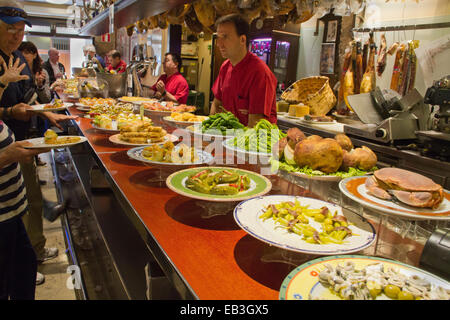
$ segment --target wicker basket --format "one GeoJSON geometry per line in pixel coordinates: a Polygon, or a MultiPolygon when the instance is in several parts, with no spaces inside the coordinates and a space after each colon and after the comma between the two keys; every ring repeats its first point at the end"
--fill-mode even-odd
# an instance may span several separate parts
{"type": "Polygon", "coordinates": [[[310,115],[324,115],[330,111],[335,105],[337,100],[329,84],[329,77],[317,76],[315,77],[310,77],[298,80],[289,87],[282,93],[281,98],[287,102],[295,104],[302,103],[310,107],[310,115]]]}

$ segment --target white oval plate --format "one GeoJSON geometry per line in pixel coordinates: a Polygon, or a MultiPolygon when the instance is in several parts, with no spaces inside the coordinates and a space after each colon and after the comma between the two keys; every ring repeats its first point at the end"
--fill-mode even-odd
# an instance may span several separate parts
{"type": "MultiPolygon", "coordinates": [[[[202,137],[211,139],[212,138],[226,139],[234,137],[234,135],[230,135],[214,134],[212,132],[216,131],[216,130],[208,130],[207,132],[203,133],[202,133],[199,125],[194,125],[186,127],[187,131],[197,137],[202,137]],[[210,132],[211,132],[211,133],[207,133],[210,132]]],[[[216,132],[219,133],[219,130],[216,132]]]]}
{"type": "Polygon", "coordinates": [[[127,154],[130,158],[147,163],[153,165],[160,165],[166,167],[182,167],[198,165],[205,164],[212,162],[214,158],[211,154],[202,150],[195,149],[198,156],[198,161],[190,163],[173,163],[165,162],[153,161],[143,156],[142,152],[145,147],[139,147],[128,150],[127,154]]]}
{"type": "Polygon", "coordinates": [[[323,122],[318,121],[306,120],[302,117],[301,117],[297,119],[299,120],[298,121],[306,124],[321,125],[330,124],[334,124],[338,122],[336,120],[330,121],[321,121],[323,122]]]}
{"type": "Polygon", "coordinates": [[[236,152],[237,155],[242,155],[246,157],[247,160],[250,157],[255,157],[253,158],[258,159],[261,161],[268,161],[272,155],[271,153],[260,152],[254,151],[249,151],[239,148],[236,146],[229,146],[227,142],[232,140],[234,138],[230,138],[228,139],[223,141],[222,143],[225,149],[235,152],[236,152]]]}
{"type": "MultiPolygon", "coordinates": [[[[195,121],[197,122],[191,121],[178,121],[171,118],[171,116],[166,116],[162,119],[165,121],[174,125],[178,126],[185,127],[193,125],[198,125],[202,123],[202,121],[195,121]]],[[[210,118],[208,117],[206,117],[203,121],[205,121],[210,118]]]]}
{"type": "Polygon", "coordinates": [[[79,141],[71,143],[59,144],[46,144],[44,141],[44,137],[35,138],[26,140],[23,140],[33,144],[29,146],[24,146],[24,148],[30,149],[49,148],[51,149],[56,148],[67,147],[82,143],[83,143],[88,140],[87,139],[86,137],[80,136],[62,136],[59,138],[68,137],[79,137],[80,139],[79,141]]]}
{"type": "Polygon", "coordinates": [[[320,181],[330,181],[328,182],[334,181],[338,181],[342,180],[342,178],[338,176],[328,175],[310,175],[300,172],[289,172],[289,174],[300,177],[304,179],[320,181]]]}
{"type": "Polygon", "coordinates": [[[399,216],[403,218],[415,220],[450,220],[450,192],[444,189],[444,199],[437,209],[422,208],[414,207],[386,200],[383,200],[368,194],[365,185],[365,181],[368,177],[351,177],[340,181],[339,188],[344,195],[364,206],[379,212],[392,215],[399,216]]]}
{"type": "Polygon", "coordinates": [[[44,112],[59,111],[63,110],[69,107],[73,106],[73,103],[64,103],[62,107],[56,108],[50,108],[44,109],[44,107],[48,104],[32,105],[31,104],[32,110],[29,111],[40,112],[44,112]]]}
{"type": "MultiPolygon", "coordinates": [[[[118,101],[126,103],[140,104],[144,103],[148,103],[157,101],[159,100],[155,99],[148,98],[148,100],[134,100],[132,101],[125,98],[119,98],[118,101]]],[[[146,99],[145,97],[144,99],[146,99]]]]}
{"type": "Polygon", "coordinates": [[[339,118],[342,119],[352,118],[355,114],[352,112],[351,111],[349,115],[342,115],[338,114],[336,111],[332,113],[332,115],[339,119],[339,118]]]}
{"type": "Polygon", "coordinates": [[[78,110],[84,112],[90,112],[91,108],[92,107],[86,106],[79,106],[75,108],[78,110]]]}
{"type": "Polygon", "coordinates": [[[175,136],[171,134],[166,134],[163,139],[165,139],[163,141],[154,143],[144,143],[146,144],[131,143],[124,141],[122,141],[119,137],[120,133],[116,134],[109,137],[109,141],[114,143],[117,144],[131,146],[142,146],[157,145],[161,145],[168,141],[175,142],[179,140],[179,137],[175,136]]]}
{"type": "MultiPolygon", "coordinates": [[[[255,198],[239,203],[234,212],[234,217],[237,223],[241,228],[254,237],[262,241],[280,248],[301,253],[320,255],[339,254],[346,254],[360,251],[372,244],[376,237],[375,230],[373,226],[366,220],[357,214],[347,211],[345,215],[349,222],[354,223],[349,227],[355,235],[345,239],[343,244],[312,244],[302,240],[302,237],[294,233],[291,233],[282,228],[274,228],[278,225],[271,219],[263,220],[259,218],[263,212],[263,208],[271,204],[298,200],[302,206],[309,205],[309,208],[314,209],[324,206],[328,207],[331,212],[337,211],[339,215],[343,215],[341,207],[321,200],[306,197],[282,195],[269,195],[255,198]]],[[[309,224],[317,230],[321,230],[321,225],[313,219],[309,217],[309,224]]]]}
{"type": "Polygon", "coordinates": [[[97,130],[102,131],[108,133],[117,133],[121,131],[118,129],[110,129],[102,128],[97,126],[93,123],[91,123],[92,127],[96,129],[97,130]]]}

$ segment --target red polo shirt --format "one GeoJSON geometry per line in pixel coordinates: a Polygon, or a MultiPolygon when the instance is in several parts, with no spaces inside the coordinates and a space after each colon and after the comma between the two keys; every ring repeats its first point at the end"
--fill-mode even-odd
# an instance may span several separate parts
{"type": "Polygon", "coordinates": [[[178,72],[168,77],[166,74],[161,75],[158,79],[156,83],[151,87],[152,90],[156,91],[156,84],[160,79],[165,85],[165,90],[171,94],[175,97],[178,103],[182,104],[186,104],[188,97],[189,92],[189,88],[188,84],[186,80],[180,72],[178,72]]]}
{"type": "Polygon", "coordinates": [[[121,60],[120,60],[119,64],[114,68],[111,63],[107,67],[108,72],[109,71],[113,70],[117,72],[118,73],[122,73],[126,71],[127,65],[125,61],[121,60]]]}
{"type": "Polygon", "coordinates": [[[277,81],[275,76],[264,62],[251,52],[248,52],[246,56],[237,64],[233,67],[231,63],[228,59],[223,63],[220,69],[219,74],[212,88],[215,98],[221,101],[224,108],[234,114],[242,124],[248,125],[248,114],[264,114],[266,118],[272,123],[277,123],[276,102],[276,89],[277,81]],[[248,112],[242,112],[242,110],[248,110],[248,112]]]}

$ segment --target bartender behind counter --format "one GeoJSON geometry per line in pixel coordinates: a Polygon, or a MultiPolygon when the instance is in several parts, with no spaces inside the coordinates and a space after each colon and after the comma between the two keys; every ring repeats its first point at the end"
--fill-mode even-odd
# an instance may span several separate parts
{"type": "Polygon", "coordinates": [[[181,58],[178,54],[169,52],[165,54],[165,59],[163,65],[164,74],[159,77],[157,81],[150,89],[150,95],[158,99],[164,98],[164,100],[175,102],[182,104],[186,104],[189,92],[189,87],[187,81],[179,71],[179,68],[181,64],[181,58]]]}
{"type": "Polygon", "coordinates": [[[121,54],[117,50],[113,50],[111,54],[111,58],[110,63],[106,68],[108,72],[113,73],[122,73],[126,71],[127,65],[125,61],[121,59],[121,54]]]}
{"type": "Polygon", "coordinates": [[[239,120],[243,124],[249,127],[253,127],[259,120],[264,118],[268,120],[272,123],[276,123],[277,119],[276,112],[276,86],[277,82],[276,78],[265,63],[255,55],[248,51],[248,42],[249,24],[243,17],[237,14],[231,14],[219,18],[216,23],[217,31],[217,45],[223,57],[227,59],[222,65],[220,69],[219,74],[213,86],[214,99],[211,108],[211,114],[222,112],[223,110],[232,112],[239,120]]]}

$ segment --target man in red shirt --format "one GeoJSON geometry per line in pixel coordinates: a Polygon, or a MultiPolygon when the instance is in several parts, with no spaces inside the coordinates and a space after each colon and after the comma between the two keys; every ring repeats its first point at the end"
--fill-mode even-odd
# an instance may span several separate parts
{"type": "Polygon", "coordinates": [[[155,85],[150,88],[150,95],[158,99],[163,98],[168,101],[177,102],[181,104],[186,104],[189,92],[189,87],[187,81],[179,71],[179,68],[181,64],[181,58],[178,54],[169,52],[165,54],[165,59],[163,65],[164,74],[159,77],[155,85]]]}
{"type": "Polygon", "coordinates": [[[110,65],[107,66],[107,69],[109,72],[113,71],[113,73],[122,73],[126,71],[127,66],[126,62],[121,59],[121,54],[117,51],[115,50],[111,55],[111,61],[110,65]]]}
{"type": "Polygon", "coordinates": [[[223,57],[228,59],[222,65],[220,69],[219,74],[213,86],[214,99],[212,104],[210,114],[221,112],[224,110],[232,112],[239,120],[243,124],[249,127],[253,127],[259,120],[264,118],[273,123],[277,122],[276,109],[276,86],[277,82],[276,78],[265,63],[255,55],[247,50],[249,39],[248,40],[249,24],[245,19],[237,14],[232,14],[219,18],[216,23],[217,31],[217,45],[223,57]]]}

